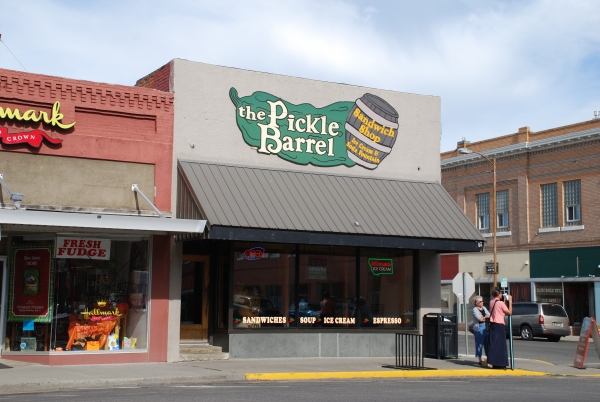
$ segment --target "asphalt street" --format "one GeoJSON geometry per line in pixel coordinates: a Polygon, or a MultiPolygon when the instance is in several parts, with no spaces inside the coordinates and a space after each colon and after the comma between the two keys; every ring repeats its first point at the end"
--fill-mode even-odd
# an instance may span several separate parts
{"type": "Polygon", "coordinates": [[[256,383],[233,383],[209,385],[173,385],[157,387],[130,387],[99,389],[83,389],[41,394],[28,394],[1,396],[0,401],[55,401],[66,402],[70,400],[92,402],[97,401],[142,402],[165,401],[201,401],[205,402],[218,401],[262,401],[267,402],[320,400],[349,402],[366,400],[389,401],[407,400],[414,401],[443,401],[480,402],[495,394],[500,401],[525,399],[529,402],[546,402],[556,400],[597,400],[597,378],[553,378],[539,378],[451,379],[355,381],[339,381],[256,383]]]}
{"type": "MultiPolygon", "coordinates": [[[[513,340],[514,353],[515,359],[524,359],[539,360],[557,365],[572,365],[574,360],[577,347],[577,342],[570,342],[561,340],[560,342],[550,342],[543,338],[536,338],[530,341],[525,341],[515,337],[513,340]]],[[[598,357],[594,343],[590,341],[586,361],[586,365],[600,365],[600,360],[598,357]]],[[[469,355],[475,355],[475,343],[474,338],[471,334],[468,339],[469,355]]],[[[464,334],[459,335],[459,354],[466,354],[464,334]]]]}

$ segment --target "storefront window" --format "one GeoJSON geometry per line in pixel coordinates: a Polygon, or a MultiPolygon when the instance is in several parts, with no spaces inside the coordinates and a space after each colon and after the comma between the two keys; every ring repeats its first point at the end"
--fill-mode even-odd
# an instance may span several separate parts
{"type": "Polygon", "coordinates": [[[562,304],[562,284],[558,282],[550,282],[548,283],[536,283],[535,287],[536,289],[536,302],[562,304]]]}
{"type": "Polygon", "coordinates": [[[294,305],[294,298],[292,293],[295,271],[295,245],[236,243],[234,249],[234,271],[233,318],[233,328],[268,328],[286,327],[295,322],[290,315],[290,305],[294,305]]]}
{"type": "Polygon", "coordinates": [[[233,328],[330,328],[335,329],[350,328],[415,328],[414,285],[414,262],[412,250],[398,250],[346,247],[239,243],[234,243],[233,266],[233,328]],[[360,250],[360,268],[357,263],[357,255],[360,250]],[[360,274],[360,285],[356,282],[360,274]]]}
{"type": "Polygon", "coordinates": [[[531,283],[510,283],[510,293],[514,302],[526,302],[531,301],[531,283]]]}
{"type": "Polygon", "coordinates": [[[412,328],[416,326],[415,322],[413,277],[413,252],[409,250],[391,250],[362,248],[360,252],[360,296],[356,307],[361,327],[394,328],[412,328]]]}
{"type": "Polygon", "coordinates": [[[356,326],[355,312],[356,280],[356,260],[354,248],[349,248],[322,246],[300,246],[299,267],[299,284],[298,288],[299,308],[299,327],[347,328],[356,326]]]}
{"type": "Polygon", "coordinates": [[[31,242],[21,238],[14,238],[11,253],[8,319],[6,334],[11,351],[53,351],[60,352],[83,351],[109,351],[143,349],[147,348],[147,318],[146,309],[148,293],[148,242],[144,240],[138,241],[113,241],[103,238],[57,237],[52,240],[31,242]]]}
{"type": "Polygon", "coordinates": [[[494,288],[492,283],[481,283],[479,284],[478,285],[479,291],[478,295],[482,296],[483,301],[486,308],[489,308],[489,304],[492,298],[491,299],[491,295],[493,288],[494,288]]]}
{"type": "Polygon", "coordinates": [[[441,313],[455,313],[456,303],[455,298],[452,287],[452,284],[441,284],[441,313]]]}

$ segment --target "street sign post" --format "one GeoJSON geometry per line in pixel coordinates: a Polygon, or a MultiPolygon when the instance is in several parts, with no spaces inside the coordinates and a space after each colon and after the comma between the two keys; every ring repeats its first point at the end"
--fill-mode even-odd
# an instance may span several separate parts
{"type": "Polygon", "coordinates": [[[467,299],[471,297],[475,292],[475,282],[473,278],[468,273],[464,272],[465,273],[458,273],[452,281],[453,291],[457,296],[462,295],[467,299]]]}
{"type": "Polygon", "coordinates": [[[466,308],[467,304],[467,300],[475,293],[475,282],[472,276],[465,272],[461,273],[458,273],[454,278],[452,282],[453,286],[453,291],[460,300],[462,295],[463,310],[463,314],[465,326],[465,340],[466,354],[468,354],[468,331],[467,312],[466,308]]]}
{"type": "MultiPolygon", "coordinates": [[[[514,355],[513,342],[512,319],[512,315],[508,315],[509,337],[509,350],[510,366],[513,371],[514,369],[514,355]]],[[[500,288],[504,294],[508,294],[508,282],[507,278],[500,278],[500,288]]]]}

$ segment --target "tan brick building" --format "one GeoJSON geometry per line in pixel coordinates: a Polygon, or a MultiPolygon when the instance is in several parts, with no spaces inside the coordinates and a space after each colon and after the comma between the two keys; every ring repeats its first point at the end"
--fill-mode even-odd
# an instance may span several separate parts
{"type": "Polygon", "coordinates": [[[487,239],[486,252],[472,255],[458,254],[442,256],[442,307],[451,310],[453,297],[450,282],[457,272],[471,272],[476,280],[476,292],[488,299],[494,276],[485,269],[491,268],[493,243],[492,226],[496,220],[499,278],[508,278],[510,290],[516,300],[557,302],[563,304],[568,313],[575,333],[584,316],[597,316],[600,311],[600,283],[596,277],[600,269],[600,229],[598,225],[600,213],[600,120],[596,119],[567,126],[536,132],[527,127],[520,128],[516,133],[473,143],[463,140],[457,144],[457,149],[441,154],[442,184],[459,206],[487,239]],[[493,213],[493,173],[492,164],[476,153],[481,153],[492,161],[496,159],[496,213],[493,213]],[[474,153],[461,155],[458,148],[467,148],[474,153]]]}

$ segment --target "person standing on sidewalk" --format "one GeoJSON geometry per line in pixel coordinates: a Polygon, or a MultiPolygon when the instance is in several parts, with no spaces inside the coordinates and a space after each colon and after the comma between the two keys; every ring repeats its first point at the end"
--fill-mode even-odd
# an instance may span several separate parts
{"type": "Polygon", "coordinates": [[[489,311],[485,308],[482,296],[478,295],[474,298],[475,306],[473,309],[473,322],[474,320],[473,330],[475,338],[476,350],[475,356],[479,359],[479,365],[483,365],[482,355],[483,349],[488,357],[488,349],[489,333],[486,329],[485,320],[490,317],[489,311]]]}
{"type": "Polygon", "coordinates": [[[505,369],[508,364],[508,353],[506,341],[506,336],[504,320],[505,315],[512,315],[512,296],[508,295],[506,297],[509,307],[504,303],[502,294],[499,289],[494,289],[491,294],[492,298],[490,305],[490,331],[489,338],[488,359],[487,363],[492,365],[495,368],[505,369]]]}

